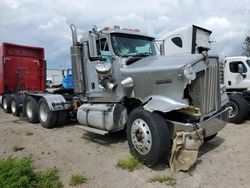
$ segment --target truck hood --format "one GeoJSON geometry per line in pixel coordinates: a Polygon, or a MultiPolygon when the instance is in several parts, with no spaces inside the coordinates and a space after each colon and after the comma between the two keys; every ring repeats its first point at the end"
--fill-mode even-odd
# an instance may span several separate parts
{"type": "Polygon", "coordinates": [[[148,56],[150,57],[143,58],[129,65],[122,69],[122,72],[136,72],[140,71],[147,72],[155,71],[164,69],[168,70],[172,69],[171,70],[180,68],[188,64],[192,65],[194,63],[204,58],[204,56],[200,54],[184,54],[186,55],[182,55],[162,56],[148,56]]]}
{"type": "Polygon", "coordinates": [[[161,56],[150,56],[139,60],[128,66],[121,68],[121,75],[123,79],[130,77],[133,81],[133,91],[131,95],[126,97],[134,97],[141,100],[143,103],[147,103],[149,100],[148,107],[152,103],[154,104],[150,107],[150,111],[158,110],[163,111],[169,111],[175,109],[179,109],[187,107],[188,104],[183,99],[184,90],[186,86],[190,81],[183,75],[183,71],[186,65],[190,65],[195,73],[205,69],[209,65],[207,65],[203,55],[199,54],[187,54],[185,55],[161,56]]]}

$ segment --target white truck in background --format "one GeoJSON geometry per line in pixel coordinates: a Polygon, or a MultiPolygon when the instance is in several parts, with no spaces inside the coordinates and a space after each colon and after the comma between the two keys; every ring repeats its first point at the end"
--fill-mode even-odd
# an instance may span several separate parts
{"type": "Polygon", "coordinates": [[[161,55],[166,55],[185,54],[192,54],[201,53],[204,51],[208,52],[211,48],[210,37],[211,31],[204,28],[198,26],[192,25],[193,26],[181,28],[168,33],[159,38],[160,42],[161,41],[160,45],[160,49],[161,55]]]}
{"type": "Polygon", "coordinates": [[[222,81],[225,85],[227,94],[228,94],[230,101],[229,105],[232,107],[229,117],[230,122],[238,124],[245,120],[246,116],[249,114],[250,92],[250,57],[242,56],[237,56],[235,57],[227,57],[222,61],[221,62],[221,75],[222,81]]]}
{"type": "Polygon", "coordinates": [[[63,70],[61,69],[47,69],[46,74],[46,86],[50,88],[53,87],[59,87],[62,82],[63,76],[63,70]]]}

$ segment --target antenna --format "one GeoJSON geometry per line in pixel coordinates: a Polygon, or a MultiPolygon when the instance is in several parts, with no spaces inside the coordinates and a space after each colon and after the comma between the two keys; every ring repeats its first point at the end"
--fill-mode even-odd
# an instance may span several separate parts
{"type": "Polygon", "coordinates": [[[145,26],[145,33],[147,33],[147,24],[146,15],[146,11],[144,7],[144,18],[145,24],[144,22],[145,26]]]}

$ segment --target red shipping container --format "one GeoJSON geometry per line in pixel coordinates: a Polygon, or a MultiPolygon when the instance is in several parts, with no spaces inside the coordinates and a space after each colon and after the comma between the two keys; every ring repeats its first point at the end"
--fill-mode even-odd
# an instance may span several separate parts
{"type": "Polygon", "coordinates": [[[17,93],[21,91],[38,92],[45,92],[46,67],[45,56],[44,52],[44,48],[38,47],[26,46],[8,43],[3,42],[0,48],[0,95],[5,94],[17,93]]]}

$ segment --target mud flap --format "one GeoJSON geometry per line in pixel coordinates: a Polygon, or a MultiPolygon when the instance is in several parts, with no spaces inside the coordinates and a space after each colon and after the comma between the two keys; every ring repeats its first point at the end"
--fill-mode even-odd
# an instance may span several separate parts
{"type": "Polygon", "coordinates": [[[169,162],[171,170],[177,172],[181,170],[185,171],[189,169],[196,161],[198,154],[199,147],[201,146],[204,140],[204,133],[203,129],[198,129],[198,130],[191,132],[177,132],[173,142],[172,150],[170,160],[169,162]]]}

